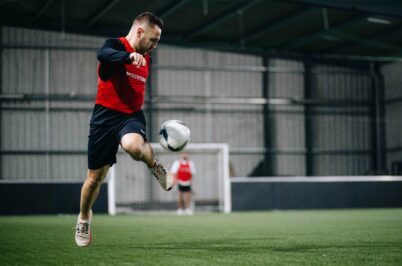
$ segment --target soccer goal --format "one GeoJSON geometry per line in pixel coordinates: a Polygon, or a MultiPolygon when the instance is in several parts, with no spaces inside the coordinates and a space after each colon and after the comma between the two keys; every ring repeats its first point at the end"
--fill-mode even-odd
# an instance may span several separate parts
{"type": "MultiPolygon", "coordinates": [[[[162,189],[143,163],[134,161],[126,152],[119,151],[117,155],[117,163],[110,170],[107,178],[108,186],[108,208],[111,215],[122,213],[128,213],[138,211],[175,211],[177,207],[178,192],[176,186],[172,191],[167,192],[162,189]]],[[[229,172],[229,149],[227,144],[207,143],[191,143],[184,149],[189,155],[189,159],[193,161],[197,172],[193,180],[192,187],[193,191],[192,200],[194,211],[220,211],[226,213],[231,212],[231,194],[229,172]]],[[[169,152],[165,150],[158,144],[151,143],[156,158],[169,170],[176,159],[180,159],[181,152],[169,152]]]]}

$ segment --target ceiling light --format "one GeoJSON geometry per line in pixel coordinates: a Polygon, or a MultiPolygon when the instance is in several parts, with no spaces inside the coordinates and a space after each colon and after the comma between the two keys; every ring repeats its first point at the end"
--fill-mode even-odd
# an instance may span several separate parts
{"type": "Polygon", "coordinates": [[[373,17],[368,17],[367,20],[368,22],[381,24],[385,24],[387,25],[392,23],[391,21],[386,19],[373,17]]]}

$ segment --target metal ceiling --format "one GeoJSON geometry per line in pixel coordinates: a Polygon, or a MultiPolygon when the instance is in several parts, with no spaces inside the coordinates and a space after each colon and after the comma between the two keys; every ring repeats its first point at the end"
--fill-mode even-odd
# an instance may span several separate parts
{"type": "Polygon", "coordinates": [[[0,0],[0,25],[16,26],[104,36],[121,36],[127,33],[135,16],[144,11],[151,11],[163,18],[165,22],[161,43],[226,50],[233,50],[241,52],[336,58],[361,59],[387,61],[402,60],[402,1],[348,1],[288,0],[282,1],[266,0],[131,0],[15,0],[0,0]]]}

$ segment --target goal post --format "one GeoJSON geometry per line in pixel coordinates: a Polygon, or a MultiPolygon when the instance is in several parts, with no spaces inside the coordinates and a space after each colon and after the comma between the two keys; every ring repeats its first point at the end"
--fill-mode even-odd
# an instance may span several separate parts
{"type": "MultiPolygon", "coordinates": [[[[177,190],[176,186],[172,191],[167,192],[160,188],[159,183],[150,175],[149,171],[144,163],[135,161],[126,153],[119,150],[117,157],[117,163],[110,170],[106,179],[108,186],[108,211],[110,215],[122,213],[127,213],[135,211],[169,211],[176,210],[177,206],[177,190]]],[[[189,155],[189,159],[193,161],[196,169],[196,173],[192,183],[193,203],[196,211],[218,211],[226,213],[231,213],[231,184],[229,174],[229,146],[225,143],[191,143],[186,146],[185,150],[189,155]]],[[[181,152],[170,152],[165,150],[157,143],[151,143],[155,156],[169,171],[174,161],[180,158],[181,152]]]]}

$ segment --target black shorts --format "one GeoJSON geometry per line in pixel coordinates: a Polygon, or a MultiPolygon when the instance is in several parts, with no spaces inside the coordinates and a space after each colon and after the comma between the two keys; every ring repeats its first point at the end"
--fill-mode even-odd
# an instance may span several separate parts
{"type": "Polygon", "coordinates": [[[184,186],[179,184],[178,185],[178,190],[182,192],[192,191],[191,190],[191,186],[189,185],[184,186]]]}
{"type": "Polygon", "coordinates": [[[98,169],[106,165],[112,166],[116,161],[116,154],[120,143],[123,136],[128,133],[137,133],[141,135],[146,142],[146,123],[145,116],[142,110],[129,115],[112,110],[100,105],[95,105],[90,124],[88,147],[88,168],[93,170],[98,169]]]}

